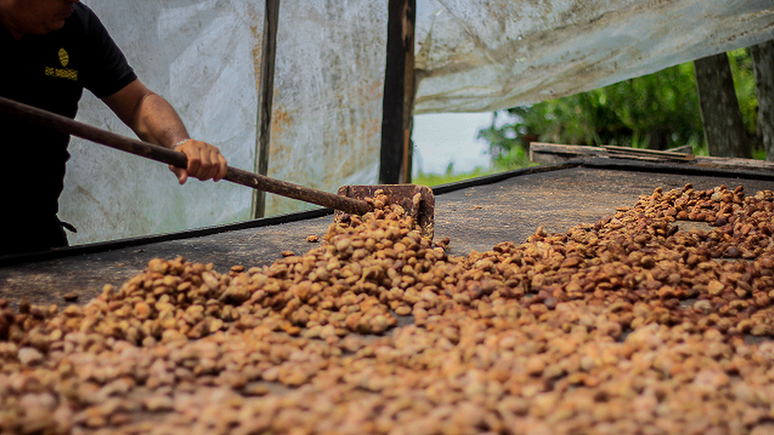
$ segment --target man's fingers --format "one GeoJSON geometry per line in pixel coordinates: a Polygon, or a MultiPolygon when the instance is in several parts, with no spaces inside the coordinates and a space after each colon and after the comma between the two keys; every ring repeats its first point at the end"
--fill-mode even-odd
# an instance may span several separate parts
{"type": "Polygon", "coordinates": [[[186,169],[189,175],[202,179],[199,175],[201,164],[200,150],[198,148],[194,148],[187,152],[188,164],[186,169]]]}
{"type": "Polygon", "coordinates": [[[217,182],[225,177],[228,169],[227,162],[225,158],[222,154],[218,153],[218,171],[213,180],[217,182]]]}
{"type": "Polygon", "coordinates": [[[204,181],[211,179],[218,181],[224,177],[227,171],[227,164],[225,159],[220,152],[218,148],[204,142],[193,140],[187,140],[175,149],[185,153],[188,161],[186,178],[192,176],[204,181]]]}
{"type": "Polygon", "coordinates": [[[188,174],[186,170],[184,169],[169,165],[170,170],[175,174],[178,179],[180,185],[184,185],[188,178],[188,174]]]}
{"type": "Polygon", "coordinates": [[[213,146],[214,147],[210,147],[209,153],[208,168],[207,176],[215,181],[219,181],[223,176],[221,175],[222,169],[222,164],[225,160],[222,156],[217,148],[213,146]]]}

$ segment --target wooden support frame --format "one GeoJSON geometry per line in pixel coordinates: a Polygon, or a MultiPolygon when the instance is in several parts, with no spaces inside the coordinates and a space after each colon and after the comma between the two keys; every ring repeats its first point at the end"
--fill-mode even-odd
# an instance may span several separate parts
{"type": "Polygon", "coordinates": [[[608,159],[624,159],[648,162],[673,164],[718,169],[722,169],[754,171],[762,171],[774,174],[774,162],[752,159],[703,156],[696,156],[691,154],[674,152],[611,146],[605,146],[599,147],[556,144],[532,142],[530,146],[530,161],[542,164],[562,164],[571,160],[599,158],[608,159]]]}
{"type": "MultiPolygon", "coordinates": [[[[266,0],[265,5],[264,23],[262,45],[262,53],[259,83],[260,92],[258,98],[257,121],[256,154],[255,169],[258,174],[266,176],[268,172],[268,168],[270,144],[270,134],[273,100],[276,45],[276,38],[278,27],[280,0],[266,0]]],[[[253,196],[251,218],[264,218],[266,203],[266,191],[255,190],[253,196]]]]}
{"type": "MultiPolygon", "coordinates": [[[[416,0],[389,0],[387,51],[384,86],[379,182],[383,184],[411,183],[413,149],[411,138],[413,123],[413,110],[416,85],[415,80],[414,47],[416,11],[416,0]]],[[[257,120],[258,129],[256,141],[256,173],[267,176],[268,168],[271,118],[276,50],[276,38],[278,27],[280,0],[266,0],[265,9],[257,120]]],[[[252,218],[259,218],[265,216],[265,191],[255,191],[251,213],[252,218]]]]}
{"type": "Polygon", "coordinates": [[[751,158],[751,147],[747,137],[741,112],[734,85],[733,78],[727,53],[723,52],[718,54],[695,60],[694,67],[698,97],[705,138],[709,154],[716,157],[728,157],[751,158]]]}
{"type": "Polygon", "coordinates": [[[413,111],[415,90],[414,41],[415,36],[416,0],[389,0],[387,51],[384,85],[379,183],[383,184],[410,183],[411,181],[413,147],[411,141],[411,133],[413,126],[413,111]]]}

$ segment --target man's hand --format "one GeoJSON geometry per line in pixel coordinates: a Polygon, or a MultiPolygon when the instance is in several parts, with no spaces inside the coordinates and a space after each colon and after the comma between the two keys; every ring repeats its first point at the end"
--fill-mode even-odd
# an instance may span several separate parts
{"type": "Polygon", "coordinates": [[[211,179],[216,182],[220,180],[226,175],[227,169],[227,164],[226,160],[220,152],[218,148],[207,143],[192,139],[188,139],[176,146],[174,149],[183,153],[187,156],[188,164],[186,169],[179,168],[172,166],[169,167],[177,176],[180,184],[183,185],[187,180],[189,175],[203,181],[211,179]]]}

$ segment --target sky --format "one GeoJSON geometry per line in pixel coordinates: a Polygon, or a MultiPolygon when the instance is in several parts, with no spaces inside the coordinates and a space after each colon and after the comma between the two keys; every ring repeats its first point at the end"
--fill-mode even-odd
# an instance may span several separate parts
{"type": "Polygon", "coordinates": [[[487,153],[488,145],[486,141],[476,139],[479,129],[490,126],[492,119],[493,113],[444,113],[415,115],[413,129],[414,154],[413,167],[414,176],[420,171],[426,174],[444,174],[449,164],[453,162],[453,173],[471,172],[478,167],[488,169],[490,165],[490,159],[487,153]]]}

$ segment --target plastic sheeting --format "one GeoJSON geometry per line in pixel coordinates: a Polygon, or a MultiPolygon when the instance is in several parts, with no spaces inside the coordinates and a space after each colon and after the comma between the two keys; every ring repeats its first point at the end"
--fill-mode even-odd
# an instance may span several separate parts
{"type": "MultiPolygon", "coordinates": [[[[771,0],[540,0],[417,0],[417,65],[420,74],[415,113],[489,111],[586,90],[722,51],[748,46],[774,37],[774,17],[771,0]]],[[[387,1],[282,0],[280,9],[269,176],[333,192],[345,184],[376,183],[378,178],[383,72],[385,60],[387,1]]],[[[256,140],[256,114],[264,1],[236,0],[165,0],[153,2],[134,0],[85,0],[101,18],[145,84],[173,103],[193,136],[218,146],[234,167],[254,171],[256,140]]],[[[73,244],[167,232],[249,219],[252,191],[224,181],[218,183],[191,181],[181,188],[165,166],[74,138],[59,217],[79,227],[79,233],[70,237],[73,244]]],[[[78,120],[133,136],[102,103],[87,94],[81,105],[78,120]]],[[[315,206],[268,194],[267,214],[287,213],[315,206]]]]}
{"type": "MultiPolygon", "coordinates": [[[[96,12],[124,52],[140,78],[149,88],[163,96],[178,110],[192,136],[209,142],[218,147],[233,163],[248,162],[254,159],[256,95],[253,54],[257,41],[254,30],[256,14],[245,1],[170,1],[157,2],[114,0],[84,2],[96,12]]],[[[60,201],[60,218],[75,225],[79,232],[68,236],[72,244],[159,233],[249,218],[251,192],[227,182],[204,183],[191,179],[182,188],[165,165],[73,138],[64,191],[60,201]]],[[[85,92],[78,119],[132,137],[136,137],[102,102],[85,92]]]]}
{"type": "MultiPolygon", "coordinates": [[[[333,192],[344,184],[369,184],[378,178],[382,83],[385,54],[387,5],[380,2],[303,0],[282,2],[278,35],[269,176],[333,192]]],[[[104,0],[84,2],[98,14],[146,86],[163,96],[177,109],[192,136],[207,141],[220,148],[232,167],[253,171],[255,167],[257,91],[264,6],[262,1],[230,0],[185,0],[165,1],[104,0]]],[[[161,233],[250,219],[252,190],[227,182],[202,182],[192,179],[181,188],[166,166],[73,138],[64,194],[60,200],[60,217],[80,229],[69,237],[72,244],[161,233]]],[[[132,133],[102,103],[88,94],[82,102],[78,120],[134,137],[132,133]]],[[[277,214],[317,207],[312,205],[267,194],[267,214],[277,214]]]]}
{"type": "MultiPolygon", "coordinates": [[[[269,164],[269,176],[335,193],[340,186],[348,184],[373,184],[378,180],[383,82],[383,74],[386,56],[387,2],[351,0],[337,1],[282,1],[280,5],[269,164]]],[[[267,195],[267,215],[318,207],[272,195],[267,195]]]]}
{"type": "Polygon", "coordinates": [[[582,92],[634,77],[651,73],[676,64],[759,43],[774,38],[774,3],[770,0],[533,0],[522,1],[493,0],[432,0],[418,3],[416,39],[419,45],[416,66],[421,71],[414,113],[491,111],[582,92]]]}

